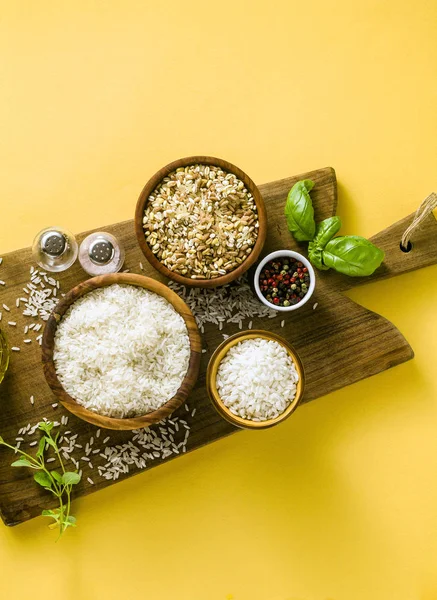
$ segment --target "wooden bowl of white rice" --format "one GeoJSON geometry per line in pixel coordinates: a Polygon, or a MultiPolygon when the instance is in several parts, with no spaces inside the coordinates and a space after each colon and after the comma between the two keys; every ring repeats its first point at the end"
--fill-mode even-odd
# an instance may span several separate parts
{"type": "Polygon", "coordinates": [[[304,387],[304,370],[300,358],[290,343],[280,336],[272,332],[261,330],[251,330],[237,333],[224,341],[213,354],[209,362],[207,372],[207,390],[214,407],[222,417],[235,426],[248,429],[264,429],[275,425],[285,420],[297,407],[303,395],[304,387]]]}
{"type": "Polygon", "coordinates": [[[58,304],[46,324],[42,345],[42,358],[45,377],[54,394],[64,407],[78,417],[99,427],[117,430],[133,430],[157,423],[170,415],[185,402],[198,377],[201,353],[201,340],[195,320],[189,308],[179,296],[162,283],[144,276],[118,273],[93,278],[72,289],[58,304]]]}

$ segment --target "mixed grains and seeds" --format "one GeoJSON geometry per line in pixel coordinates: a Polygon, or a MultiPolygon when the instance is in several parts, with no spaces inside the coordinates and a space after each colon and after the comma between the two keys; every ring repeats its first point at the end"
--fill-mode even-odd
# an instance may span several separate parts
{"type": "Polygon", "coordinates": [[[213,279],[233,271],[249,256],[256,242],[259,224],[255,200],[242,181],[234,173],[225,172],[219,167],[198,164],[180,168],[167,176],[149,197],[143,220],[146,240],[152,251],[159,261],[171,271],[192,279],[213,279]]]}

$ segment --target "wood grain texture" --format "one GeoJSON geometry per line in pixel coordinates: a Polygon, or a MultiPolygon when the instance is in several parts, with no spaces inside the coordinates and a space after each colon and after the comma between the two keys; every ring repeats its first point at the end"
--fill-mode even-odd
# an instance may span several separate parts
{"type": "Polygon", "coordinates": [[[202,344],[197,325],[192,313],[186,304],[178,295],[165,285],[149,277],[128,273],[116,273],[92,278],[74,287],[58,304],[55,311],[50,317],[45,327],[42,343],[42,361],[45,378],[53,393],[66,409],[78,417],[98,427],[115,430],[133,430],[149,426],[158,423],[168,417],[184,403],[189,395],[198,377],[202,344]],[[53,359],[54,347],[54,340],[57,327],[63,316],[77,299],[94,290],[115,284],[134,285],[153,292],[165,298],[184,319],[187,329],[190,342],[190,358],[187,372],[175,396],[158,409],[142,416],[127,418],[113,418],[92,412],[81,405],[65,391],[58,379],[53,359]]]}
{"type": "MultiPolygon", "coordinates": [[[[408,360],[413,356],[412,349],[397,329],[384,318],[356,304],[338,292],[334,286],[338,284],[332,272],[319,273],[312,303],[293,313],[283,314],[273,319],[253,319],[253,328],[273,331],[287,339],[297,350],[304,366],[306,384],[303,402],[309,401],[408,360]],[[285,328],[279,327],[285,318],[285,328]],[[317,302],[317,309],[313,310],[312,305],[317,302]]],[[[0,432],[7,441],[14,442],[18,429],[28,423],[36,423],[44,417],[60,420],[61,415],[69,415],[68,429],[78,434],[77,442],[85,444],[97,428],[70,414],[62,407],[52,409],[53,395],[44,378],[39,347],[35,342],[23,347],[22,326],[29,321],[11,308],[17,327],[7,331],[11,345],[22,346],[21,352],[12,354],[10,367],[0,389],[0,432]],[[35,396],[35,406],[29,403],[30,394],[35,396]]],[[[287,229],[283,213],[286,195],[295,182],[304,178],[312,178],[316,184],[312,193],[317,221],[335,214],[337,200],[335,173],[330,167],[259,186],[265,200],[269,225],[268,236],[263,253],[282,248],[293,248],[305,253],[306,248],[295,243],[287,229]]],[[[186,450],[192,450],[238,430],[218,415],[207,397],[205,379],[207,364],[212,353],[223,340],[222,332],[231,335],[240,331],[236,325],[225,325],[223,332],[210,323],[205,328],[199,378],[187,402],[190,409],[197,408],[194,418],[182,408],[174,412],[186,418],[191,428],[186,450]]],[[[41,510],[50,506],[50,497],[33,482],[31,473],[10,467],[11,453],[0,449],[0,513],[5,523],[12,526],[40,514],[41,510]]],[[[377,281],[382,275],[388,277],[437,262],[436,239],[429,239],[426,230],[419,232],[410,256],[399,252],[400,226],[396,225],[380,234],[385,241],[387,271],[377,272],[365,282],[377,281]]],[[[6,254],[0,272],[8,286],[0,290],[0,303],[5,302],[12,307],[29,279],[29,268],[32,263],[30,248],[6,254]]],[[[143,261],[145,274],[161,281],[166,280],[145,262],[136,240],[133,220],[102,228],[122,240],[126,249],[126,268],[139,273],[139,262],[143,261]]],[[[59,276],[62,291],[66,292],[88,277],[77,264],[59,276]]],[[[77,491],[76,498],[115,483],[95,478],[96,484],[91,486],[85,479],[95,473],[85,473],[77,491]]],[[[111,432],[110,444],[123,443],[130,439],[131,432],[111,432]]],[[[429,226],[435,236],[435,219],[431,217],[429,226]]],[[[148,464],[148,468],[159,465],[162,461],[158,459],[148,464]]],[[[350,278],[348,287],[362,282],[350,278]]],[[[88,232],[77,236],[80,243],[88,232]]],[[[128,475],[138,474],[138,470],[132,469],[128,475]]]]}
{"type": "Polygon", "coordinates": [[[208,156],[192,156],[176,160],[157,171],[145,185],[138,199],[135,214],[135,231],[139,245],[145,257],[154,268],[167,279],[171,279],[179,283],[192,287],[212,288],[225,285],[235,280],[245,273],[257,260],[264,245],[267,233],[267,220],[265,204],[259,189],[250,177],[238,167],[222,159],[208,156]],[[195,280],[172,271],[162,264],[153,253],[146,241],[143,226],[144,213],[149,197],[163,179],[178,168],[195,164],[203,164],[217,166],[227,172],[234,173],[245,185],[252,195],[257,206],[259,226],[257,239],[252,251],[246,259],[235,269],[227,274],[213,279],[195,280]]]}

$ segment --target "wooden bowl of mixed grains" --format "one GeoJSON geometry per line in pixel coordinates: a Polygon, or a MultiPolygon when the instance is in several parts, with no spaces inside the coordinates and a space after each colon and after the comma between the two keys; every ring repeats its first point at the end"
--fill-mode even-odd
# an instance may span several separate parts
{"type": "Polygon", "coordinates": [[[221,159],[204,156],[191,156],[174,161],[158,171],[147,183],[141,193],[137,203],[135,218],[135,230],[140,248],[152,266],[168,278],[188,286],[213,287],[224,285],[240,277],[259,257],[266,238],[267,226],[266,210],[260,192],[252,180],[238,167],[221,159]]]}

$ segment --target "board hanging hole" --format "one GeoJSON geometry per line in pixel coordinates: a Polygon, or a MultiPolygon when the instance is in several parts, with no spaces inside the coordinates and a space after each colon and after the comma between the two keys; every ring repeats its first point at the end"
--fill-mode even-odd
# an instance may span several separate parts
{"type": "Polygon", "coordinates": [[[400,250],[404,253],[408,253],[413,249],[413,245],[410,240],[409,242],[408,240],[406,247],[404,246],[403,245],[401,241],[400,246],[400,250]]]}
{"type": "Polygon", "coordinates": [[[407,253],[413,249],[413,244],[409,241],[412,235],[421,225],[424,220],[431,214],[433,210],[437,208],[437,194],[433,192],[426,197],[417,210],[415,214],[412,222],[407,228],[402,236],[400,244],[400,248],[402,252],[407,253]]]}

